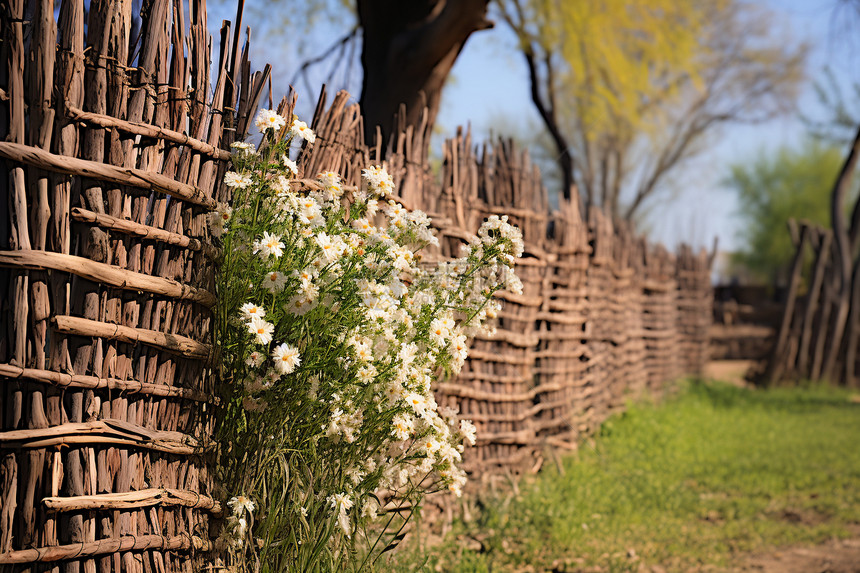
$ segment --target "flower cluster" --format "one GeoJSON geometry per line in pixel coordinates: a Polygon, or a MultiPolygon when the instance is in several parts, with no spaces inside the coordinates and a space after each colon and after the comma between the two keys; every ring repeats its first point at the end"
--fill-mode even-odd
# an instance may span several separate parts
{"type": "MultiPolygon", "coordinates": [[[[345,539],[354,545],[356,534],[377,517],[383,490],[391,503],[418,503],[425,492],[444,487],[459,495],[467,478],[459,465],[464,444],[475,444],[475,426],[435,402],[432,384],[440,371],[458,373],[468,354],[467,337],[488,329],[499,308],[492,295],[501,288],[522,291],[512,266],[523,249],[521,234],[502,217],[491,217],[457,259],[429,266],[421,262],[421,249],[439,244],[425,212],[408,210],[392,199],[395,183],[382,165],[366,168],[359,187],[347,186],[335,172],[320,172],[313,183],[297,186],[298,166],[289,157],[291,139],[300,138],[311,144],[316,136],[298,119],[285,131],[286,120],[271,110],[262,110],[256,123],[266,135],[259,151],[247,144],[235,145],[234,169],[223,178],[233,193],[231,207],[219,206],[209,219],[212,232],[223,239],[225,256],[219,286],[219,342],[223,358],[227,414],[221,425],[221,442],[230,444],[225,483],[235,491],[249,491],[263,503],[260,537],[275,541],[261,549],[261,558],[305,565],[320,559],[319,549],[312,551],[302,541],[328,535],[334,548],[345,539]],[[272,484],[280,480],[290,485],[279,489],[272,484]],[[290,518],[274,519],[277,511],[290,518]]],[[[346,553],[331,549],[329,559],[343,559],[346,553]]]]}

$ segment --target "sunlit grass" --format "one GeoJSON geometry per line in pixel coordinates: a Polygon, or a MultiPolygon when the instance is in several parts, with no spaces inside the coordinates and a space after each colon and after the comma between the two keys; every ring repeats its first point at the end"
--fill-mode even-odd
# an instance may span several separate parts
{"type": "Polygon", "coordinates": [[[689,383],[679,395],[658,405],[639,403],[605,424],[595,440],[561,461],[562,473],[550,463],[539,475],[520,484],[518,496],[483,497],[480,510],[470,523],[459,522],[440,546],[401,552],[391,566],[393,570],[483,571],[576,570],[595,565],[610,571],[635,571],[643,564],[660,564],[671,570],[685,570],[698,564],[727,565],[738,553],[794,543],[813,543],[850,534],[850,528],[860,523],[860,404],[850,401],[848,392],[827,388],[752,390],[716,383],[689,383]]]}

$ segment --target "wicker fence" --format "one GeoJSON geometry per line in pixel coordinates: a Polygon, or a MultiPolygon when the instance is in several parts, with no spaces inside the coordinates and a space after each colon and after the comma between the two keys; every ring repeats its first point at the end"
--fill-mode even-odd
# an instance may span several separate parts
{"type": "Polygon", "coordinates": [[[347,106],[348,94],[339,93],[329,108],[323,91],[313,126],[321,143],[301,159],[307,175],[326,167],[345,173],[350,184],[357,184],[362,165],[383,159],[395,177],[402,202],[430,213],[441,239],[441,249],[427,254],[427,260],[456,256],[460,244],[491,214],[506,214],[522,229],[526,246],[517,271],[523,282],[523,294],[499,293],[505,302],[495,337],[474,340],[469,359],[458,377],[438,384],[437,402],[456,407],[478,427],[478,447],[471,449],[464,465],[475,474],[504,470],[519,472],[539,465],[547,446],[574,447],[579,437],[590,432],[631,397],[647,390],[659,394],[665,384],[685,374],[700,374],[707,360],[713,300],[710,278],[711,256],[682,246],[675,255],[634,235],[627,226],[617,226],[597,208],[582,216],[577,201],[561,203],[559,210],[551,210],[538,170],[509,141],[475,147],[467,132],[445,142],[441,174],[431,175],[424,160],[413,153],[429,135],[426,130],[404,130],[386,146],[364,147],[361,142],[361,121],[358,106],[347,106]]]}
{"type": "Polygon", "coordinates": [[[93,0],[61,1],[57,13],[49,0],[3,0],[0,4],[2,39],[0,46],[0,200],[0,298],[4,318],[0,354],[0,569],[69,571],[198,571],[211,562],[204,554],[211,546],[208,521],[220,508],[207,467],[211,445],[214,392],[210,372],[214,257],[207,230],[207,214],[214,204],[234,135],[242,136],[265,80],[265,73],[251,76],[247,60],[239,50],[239,30],[223,27],[219,74],[213,86],[209,79],[210,46],[204,2],[147,1],[136,37],[130,0],[93,0]]]}
{"type": "MultiPolygon", "coordinates": [[[[85,14],[83,0],[62,1],[57,12],[48,0],[0,0],[0,202],[0,310],[4,317],[0,345],[0,571],[198,571],[211,562],[212,516],[220,512],[219,495],[209,471],[213,417],[217,405],[211,375],[214,248],[209,239],[205,218],[215,201],[228,199],[218,184],[227,165],[229,143],[244,136],[270,71],[251,73],[246,42],[240,49],[239,25],[223,24],[216,80],[210,83],[210,49],[204,0],[145,2],[139,28],[133,25],[129,0],[94,0],[85,14]]],[[[473,471],[533,468],[545,446],[570,446],[582,433],[591,431],[628,396],[703,367],[711,309],[708,256],[683,249],[675,256],[615,226],[597,209],[583,216],[574,201],[551,212],[537,169],[510,142],[475,147],[466,133],[445,142],[442,173],[431,174],[421,153],[428,129],[404,129],[392,141],[363,144],[360,110],[341,92],[329,106],[323,91],[313,122],[318,143],[300,154],[299,167],[307,177],[330,168],[355,185],[364,166],[385,160],[404,203],[432,214],[442,245],[426,259],[452,256],[488,214],[505,213],[523,229],[527,251],[519,267],[524,293],[500,293],[505,302],[495,337],[478,340],[460,376],[439,385],[438,402],[456,406],[479,426],[480,443],[465,461],[473,471]]],[[[296,98],[283,98],[279,109],[289,115],[296,98]]]]}

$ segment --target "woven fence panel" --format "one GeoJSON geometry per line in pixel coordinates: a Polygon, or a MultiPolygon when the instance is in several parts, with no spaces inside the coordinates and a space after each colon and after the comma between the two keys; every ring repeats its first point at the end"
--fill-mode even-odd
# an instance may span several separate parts
{"type": "Polygon", "coordinates": [[[681,363],[679,367],[684,373],[701,374],[709,358],[708,330],[713,320],[713,295],[710,277],[710,262],[708,253],[703,250],[697,253],[685,245],[680,248],[677,257],[676,279],[677,285],[679,352],[681,363]]]}
{"type": "Polygon", "coordinates": [[[539,347],[536,357],[535,375],[537,382],[537,410],[535,423],[538,436],[553,443],[570,443],[579,435],[571,422],[573,413],[580,407],[575,393],[588,384],[587,367],[589,356],[586,341],[589,309],[586,278],[591,250],[588,240],[588,230],[575,203],[563,200],[554,222],[553,241],[547,244],[553,255],[544,282],[544,298],[539,315],[539,347]]]}
{"type": "Polygon", "coordinates": [[[648,375],[647,386],[650,391],[659,391],[663,383],[678,377],[682,373],[679,351],[677,283],[675,277],[675,258],[660,245],[650,247],[646,253],[646,263],[644,269],[643,292],[642,335],[645,345],[645,367],[648,375]]]}
{"type": "Polygon", "coordinates": [[[472,471],[489,471],[502,467],[518,467],[530,462],[529,451],[534,442],[534,392],[533,373],[537,340],[534,326],[542,298],[546,259],[540,241],[545,232],[546,214],[526,208],[543,189],[536,185],[528,159],[512,146],[483,147],[480,157],[476,157],[467,133],[447,142],[443,172],[443,188],[434,209],[459,228],[473,234],[486,217],[498,213],[497,201],[508,203],[512,222],[523,230],[527,249],[518,272],[524,286],[521,294],[501,293],[504,305],[499,315],[495,335],[475,338],[469,360],[458,377],[441,385],[438,399],[442,404],[458,407],[464,417],[473,419],[479,431],[479,441],[464,464],[472,471]]]}
{"type": "Polygon", "coordinates": [[[126,0],[80,1],[63,1],[55,14],[52,1],[4,0],[0,79],[7,98],[0,98],[0,150],[4,208],[0,229],[0,297],[6,328],[0,348],[0,564],[5,570],[98,571],[198,571],[211,562],[210,516],[221,511],[208,465],[213,422],[212,331],[215,250],[209,242],[207,225],[234,136],[242,137],[266,76],[250,74],[247,60],[227,50],[239,40],[225,23],[219,77],[213,86],[209,79],[210,47],[204,2],[153,0],[137,15],[126,0]]]}
{"type": "Polygon", "coordinates": [[[419,153],[429,133],[427,123],[400,132],[385,143],[379,138],[370,146],[361,145],[361,120],[357,106],[345,106],[348,96],[341,91],[328,106],[323,91],[313,122],[318,144],[304,149],[299,161],[303,177],[314,177],[322,170],[340,171],[348,185],[360,184],[360,169],[368,163],[384,163],[394,178],[399,198],[409,207],[424,210],[432,217],[441,245],[421,252],[429,268],[439,261],[459,256],[459,249],[489,215],[506,215],[522,229],[526,251],[516,270],[523,283],[523,294],[497,293],[503,304],[495,335],[473,339],[471,354],[459,376],[438,383],[436,397],[440,406],[455,407],[478,426],[478,445],[466,451],[464,466],[475,475],[509,471],[520,472],[537,467],[546,446],[575,447],[576,439],[593,431],[628,399],[647,391],[659,394],[666,383],[683,374],[699,372],[707,353],[711,295],[709,279],[710,260],[703,254],[694,256],[683,249],[677,257],[637,236],[593,207],[584,218],[574,202],[561,201],[558,209],[551,210],[539,174],[525,155],[508,142],[475,146],[467,130],[444,142],[441,176],[438,180],[419,153]]]}
{"type": "Polygon", "coordinates": [[[643,286],[644,268],[643,253],[647,246],[645,241],[635,237],[628,231],[622,229],[617,240],[616,258],[623,269],[623,278],[618,281],[616,291],[616,306],[622,326],[616,334],[618,342],[615,351],[616,382],[613,388],[612,399],[612,408],[622,407],[626,399],[640,397],[647,388],[648,372],[644,366],[647,353],[645,341],[642,335],[643,329],[643,304],[645,300],[643,286]]]}

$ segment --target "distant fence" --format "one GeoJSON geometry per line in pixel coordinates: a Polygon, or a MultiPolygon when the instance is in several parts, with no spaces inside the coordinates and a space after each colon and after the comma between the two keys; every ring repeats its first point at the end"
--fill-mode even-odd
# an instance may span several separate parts
{"type": "MultiPolygon", "coordinates": [[[[62,1],[55,16],[52,3],[33,0],[0,0],[0,202],[0,310],[4,317],[0,351],[0,569],[81,571],[200,571],[212,562],[210,517],[221,509],[209,467],[215,403],[212,370],[213,248],[206,225],[207,211],[225,194],[219,183],[227,164],[229,143],[244,137],[269,73],[252,73],[238,30],[224,22],[215,83],[209,81],[210,50],[204,1],[155,0],[144,3],[139,37],[132,37],[132,2],[105,2],[62,1]]],[[[446,142],[441,178],[432,176],[421,153],[427,129],[405,130],[387,144],[364,145],[359,111],[342,92],[328,108],[323,94],[312,124],[318,135],[316,146],[303,150],[298,163],[306,176],[333,169],[354,185],[368,164],[385,160],[405,203],[433,215],[443,245],[427,258],[451,256],[487,214],[506,213],[523,229],[527,252],[519,268],[524,294],[500,293],[505,303],[496,337],[478,340],[462,375],[439,385],[438,402],[456,406],[479,427],[479,443],[466,460],[472,470],[531,468],[544,445],[565,446],[595,427],[630,394],[653,389],[682,374],[699,372],[706,360],[711,306],[708,256],[682,248],[675,256],[615,226],[597,209],[583,217],[574,201],[551,213],[537,170],[509,143],[474,148],[467,133],[446,142]]],[[[295,98],[284,98],[279,107],[290,114],[295,98]]]]}

